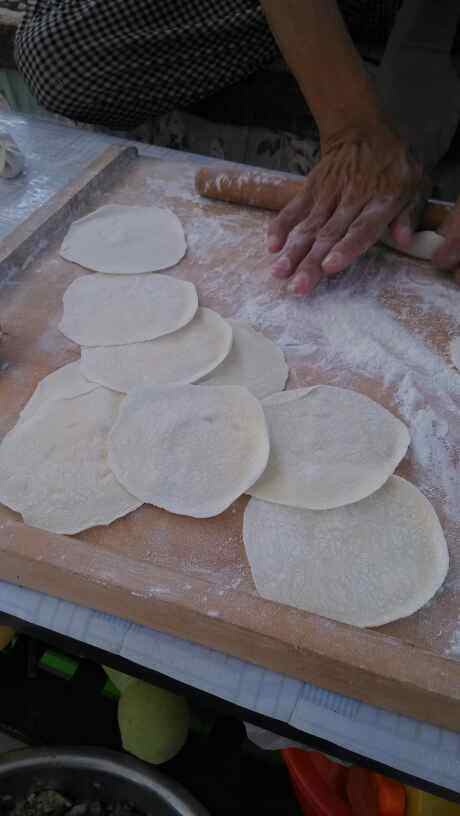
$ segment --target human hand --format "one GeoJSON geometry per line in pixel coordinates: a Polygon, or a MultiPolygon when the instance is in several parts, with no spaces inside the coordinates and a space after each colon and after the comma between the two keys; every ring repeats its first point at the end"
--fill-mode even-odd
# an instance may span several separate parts
{"type": "MultiPolygon", "coordinates": [[[[379,240],[390,226],[390,235],[403,250],[410,244],[421,207],[429,189],[421,164],[415,161],[397,135],[387,125],[379,124],[369,131],[346,130],[324,141],[320,163],[306,176],[304,190],[285,207],[271,223],[268,232],[268,244],[271,252],[281,252],[273,267],[273,275],[283,279],[292,278],[289,289],[297,295],[309,295],[322,277],[338,274],[379,240]]],[[[460,206],[458,207],[456,224],[457,238],[449,242],[460,267],[460,206]]]]}
{"type": "Polygon", "coordinates": [[[460,197],[455,206],[439,231],[446,239],[444,244],[435,252],[432,261],[433,265],[440,269],[453,272],[456,281],[460,284],[460,197]]]}

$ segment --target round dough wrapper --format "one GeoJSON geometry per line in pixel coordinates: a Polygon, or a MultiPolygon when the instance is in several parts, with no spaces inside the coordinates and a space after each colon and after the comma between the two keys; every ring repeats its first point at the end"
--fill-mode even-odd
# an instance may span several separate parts
{"type": "Polygon", "coordinates": [[[31,397],[22,410],[18,421],[22,422],[29,419],[33,416],[41,409],[44,404],[61,399],[67,399],[93,391],[97,387],[97,383],[91,382],[84,377],[81,372],[80,361],[76,361],[65,365],[50,374],[40,381],[31,397]]]}
{"type": "Polygon", "coordinates": [[[291,506],[319,510],[329,509],[359,501],[380,488],[393,472],[407,451],[410,439],[406,426],[381,406],[359,393],[331,386],[320,386],[292,390],[266,398],[263,405],[269,429],[271,449],[269,464],[262,477],[248,492],[259,498],[291,506]]]}
{"type": "Polygon", "coordinates": [[[123,276],[115,278],[100,274],[81,276],[69,286],[63,297],[64,309],[59,329],[68,338],[81,345],[94,346],[119,345],[150,340],[177,330],[192,320],[198,308],[198,300],[196,288],[192,283],[163,275],[123,276]]]}
{"type": "Polygon", "coordinates": [[[259,332],[255,331],[251,325],[243,321],[228,320],[233,330],[233,344],[229,354],[221,365],[203,380],[204,384],[211,385],[238,385],[246,387],[255,396],[261,399],[277,392],[282,391],[285,386],[289,371],[282,350],[271,340],[259,332]]]}
{"type": "Polygon", "coordinates": [[[257,590],[265,598],[360,627],[379,626],[412,614],[429,601],[441,586],[448,571],[449,555],[442,529],[430,503],[415,487],[399,477],[392,476],[380,490],[364,500],[349,506],[320,512],[277,505],[254,499],[249,502],[244,517],[244,543],[257,590]]]}
{"type": "Polygon", "coordinates": [[[206,308],[199,308],[193,320],[180,330],[151,341],[121,346],[83,348],[81,365],[85,376],[89,379],[114,389],[125,393],[136,387],[150,383],[155,384],[183,384],[193,382],[219,365],[229,352],[232,344],[232,328],[218,313],[206,308]]]}
{"type": "Polygon", "coordinates": [[[0,447],[0,501],[23,515],[25,523],[53,532],[71,534],[101,524],[108,524],[140,506],[141,502],[128,493],[116,480],[108,465],[107,456],[107,437],[118,415],[122,397],[107,389],[97,388],[92,392],[69,399],[64,399],[45,404],[34,416],[16,426],[4,439],[0,447]]]}
{"type": "Polygon", "coordinates": [[[133,390],[125,400],[109,439],[109,462],[116,476],[128,491],[144,501],[178,514],[196,517],[212,517],[222,512],[257,480],[267,465],[269,453],[268,434],[262,406],[246,389],[234,386],[149,386],[133,390]]]}
{"type": "Polygon", "coordinates": [[[452,362],[455,367],[460,371],[460,337],[456,337],[451,341],[450,346],[450,350],[452,362]]]}
{"type": "Polygon", "coordinates": [[[60,249],[61,257],[97,272],[115,274],[135,274],[153,272],[174,266],[182,259],[186,251],[186,243],[183,228],[177,216],[169,210],[157,207],[106,205],[72,224],[60,249]]]}
{"type": "Polygon", "coordinates": [[[381,242],[390,247],[405,255],[419,259],[430,261],[438,248],[445,242],[445,238],[435,231],[423,230],[416,233],[411,243],[407,249],[402,250],[396,242],[388,235],[381,242]]]}

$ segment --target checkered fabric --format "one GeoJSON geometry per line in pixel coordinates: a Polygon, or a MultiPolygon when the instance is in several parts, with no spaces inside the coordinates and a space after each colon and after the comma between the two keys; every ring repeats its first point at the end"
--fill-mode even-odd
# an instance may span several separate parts
{"type": "MultiPolygon", "coordinates": [[[[260,6],[255,0],[28,0],[26,13],[16,37],[16,62],[38,101],[46,109],[83,122],[89,122],[110,128],[128,130],[149,119],[176,108],[184,108],[247,77],[278,57],[279,53],[260,6]]],[[[341,5],[353,36],[375,42],[385,39],[400,1],[396,0],[342,0],[341,5]]]]}
{"type": "Polygon", "coordinates": [[[72,118],[113,128],[129,129],[148,119],[177,107],[184,107],[246,77],[278,56],[278,51],[258,3],[247,0],[34,0],[28,3],[27,12],[16,37],[16,62],[36,98],[45,108],[72,118]]]}

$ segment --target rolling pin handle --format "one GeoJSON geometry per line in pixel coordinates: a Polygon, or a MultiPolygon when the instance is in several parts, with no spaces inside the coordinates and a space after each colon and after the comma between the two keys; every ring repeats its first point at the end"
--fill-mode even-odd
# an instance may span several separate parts
{"type": "MultiPolygon", "coordinates": [[[[293,197],[303,190],[304,183],[302,179],[292,179],[283,175],[264,171],[245,170],[238,167],[232,167],[228,165],[220,166],[206,166],[199,169],[195,179],[195,186],[198,193],[205,197],[242,206],[249,206],[278,212],[291,201],[293,197]]],[[[428,200],[421,217],[420,229],[431,230],[437,230],[443,223],[453,205],[449,203],[435,200],[428,200]]]]}

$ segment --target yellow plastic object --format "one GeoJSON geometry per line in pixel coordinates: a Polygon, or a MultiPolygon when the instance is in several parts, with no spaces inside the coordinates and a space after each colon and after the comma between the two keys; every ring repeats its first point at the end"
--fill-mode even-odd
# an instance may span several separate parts
{"type": "Polygon", "coordinates": [[[0,651],[7,647],[15,635],[15,631],[9,627],[5,626],[0,626],[0,651]]]}
{"type": "Polygon", "coordinates": [[[406,816],[460,816],[460,805],[453,803],[411,787],[407,787],[407,805],[406,816]]]}
{"type": "Polygon", "coordinates": [[[187,738],[190,718],[186,700],[172,693],[138,680],[130,684],[120,699],[118,707],[118,721],[124,749],[142,760],[154,764],[164,763],[176,755],[182,748],[187,738]]]}
{"type": "Polygon", "coordinates": [[[123,694],[131,683],[136,682],[136,678],[133,677],[119,671],[106,666],[102,666],[104,670],[111,681],[121,694],[123,694]]]}

